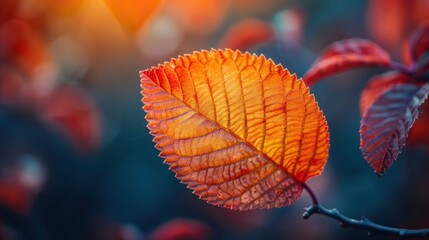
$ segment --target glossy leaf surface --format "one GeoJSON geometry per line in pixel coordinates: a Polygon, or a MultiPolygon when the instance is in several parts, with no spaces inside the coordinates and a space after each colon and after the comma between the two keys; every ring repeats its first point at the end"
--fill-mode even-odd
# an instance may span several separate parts
{"type": "Polygon", "coordinates": [[[362,39],[350,39],[336,42],[329,46],[313,65],[303,78],[306,84],[310,86],[323,78],[348,70],[361,67],[372,66],[388,66],[391,61],[390,56],[381,48],[376,44],[370,41],[362,39]]]}
{"type": "Polygon", "coordinates": [[[418,116],[420,111],[420,106],[425,100],[429,92],[429,83],[422,86],[412,84],[404,84],[395,86],[384,92],[377,98],[364,114],[361,123],[360,133],[361,137],[361,149],[365,158],[374,169],[375,173],[381,175],[391,166],[396,159],[405,143],[409,130],[418,116]]]}
{"type": "Polygon", "coordinates": [[[258,208],[269,208],[290,205],[298,199],[302,191],[302,183],[309,178],[320,174],[327,160],[329,145],[329,135],[326,122],[313,96],[303,82],[278,65],[264,57],[228,50],[214,50],[199,52],[178,58],[157,67],[140,72],[144,107],[151,132],[162,157],[179,179],[193,189],[196,195],[214,205],[243,210],[258,208]]]}

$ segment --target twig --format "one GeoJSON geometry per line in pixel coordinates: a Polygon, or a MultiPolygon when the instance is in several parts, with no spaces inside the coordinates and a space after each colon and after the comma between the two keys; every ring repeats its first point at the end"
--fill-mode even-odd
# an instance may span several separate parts
{"type": "Polygon", "coordinates": [[[429,238],[429,229],[405,229],[389,227],[377,224],[364,217],[359,220],[353,219],[346,216],[342,214],[336,209],[328,209],[320,205],[316,196],[309,186],[304,183],[303,187],[308,193],[312,199],[313,205],[309,207],[304,209],[303,218],[306,219],[310,218],[313,214],[317,214],[325,216],[339,221],[341,227],[346,228],[352,228],[356,230],[362,230],[367,231],[369,235],[385,235],[396,236],[400,238],[420,238],[424,237],[429,238]]]}

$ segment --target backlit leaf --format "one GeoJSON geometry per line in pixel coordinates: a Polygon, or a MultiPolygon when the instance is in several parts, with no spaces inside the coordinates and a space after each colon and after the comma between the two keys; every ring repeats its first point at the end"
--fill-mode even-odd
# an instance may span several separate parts
{"type": "Polygon", "coordinates": [[[376,44],[370,41],[362,39],[350,39],[336,42],[329,46],[324,52],[316,61],[303,78],[305,82],[309,86],[317,82],[321,79],[344,71],[356,68],[370,66],[388,66],[391,61],[390,56],[381,48],[376,44]]]}
{"type": "Polygon", "coordinates": [[[290,205],[298,199],[302,191],[302,184],[309,178],[320,174],[326,162],[329,148],[329,135],[326,121],[315,100],[304,83],[286,70],[263,57],[229,50],[199,51],[179,58],[140,73],[144,107],[148,124],[161,156],[180,180],[193,190],[196,195],[214,205],[243,210],[258,208],[269,208],[290,205]]]}
{"type": "Polygon", "coordinates": [[[420,111],[420,106],[425,100],[429,92],[429,83],[422,86],[414,84],[402,84],[393,87],[381,94],[373,103],[364,114],[361,123],[360,131],[361,149],[365,158],[373,168],[378,175],[383,174],[393,163],[396,159],[405,143],[409,130],[417,118],[420,111]]]}
{"type": "Polygon", "coordinates": [[[362,116],[378,97],[385,91],[397,85],[406,83],[407,81],[411,81],[409,77],[399,72],[391,71],[372,78],[361,94],[360,103],[360,111],[362,116]]]}

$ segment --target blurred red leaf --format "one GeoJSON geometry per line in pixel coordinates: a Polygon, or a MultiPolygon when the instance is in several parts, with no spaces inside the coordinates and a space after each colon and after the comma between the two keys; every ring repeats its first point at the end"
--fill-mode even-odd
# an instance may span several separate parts
{"type": "Polygon", "coordinates": [[[413,68],[414,66],[416,76],[420,78],[423,77],[428,77],[429,63],[429,25],[424,25],[417,29],[413,34],[408,42],[410,48],[408,52],[409,57],[411,61],[413,68]]]}
{"type": "Polygon", "coordinates": [[[364,89],[361,94],[360,103],[360,111],[362,116],[379,96],[385,91],[397,85],[403,84],[407,82],[407,81],[411,81],[409,77],[399,72],[394,71],[390,71],[378,76],[372,78],[364,89]]]}
{"type": "Polygon", "coordinates": [[[14,14],[16,10],[20,3],[20,0],[1,0],[0,3],[0,24],[1,24],[5,21],[6,21],[12,17],[13,17],[14,14]]]}
{"type": "Polygon", "coordinates": [[[424,54],[423,54],[416,63],[415,66],[415,76],[419,78],[429,79],[429,52],[428,52],[424,54]]]}
{"type": "Polygon", "coordinates": [[[25,83],[22,77],[16,72],[9,68],[4,67],[0,67],[0,103],[10,105],[21,105],[25,102],[24,100],[29,94],[25,83]]]}
{"type": "Polygon", "coordinates": [[[368,40],[362,39],[348,39],[346,40],[338,41],[329,46],[315,62],[311,68],[307,72],[303,78],[306,84],[310,85],[314,84],[323,78],[348,70],[361,67],[370,66],[388,66],[391,62],[390,56],[381,48],[376,44],[368,40]]]}
{"type": "Polygon", "coordinates": [[[367,25],[372,36],[380,42],[392,50],[398,47],[402,40],[416,27],[429,20],[429,16],[427,13],[429,10],[429,2],[426,0],[409,0],[405,1],[401,0],[371,0],[369,2],[367,14],[367,25]]]}
{"type": "Polygon", "coordinates": [[[60,0],[62,1],[54,0],[38,0],[46,9],[48,12],[53,13],[59,15],[71,15],[76,13],[82,6],[85,1],[86,0],[60,0]]]}
{"type": "Polygon", "coordinates": [[[271,25],[271,24],[261,20],[255,19],[245,19],[236,23],[229,28],[224,35],[220,41],[219,48],[223,49],[224,48],[247,50],[259,44],[267,43],[273,40],[275,36],[274,28],[271,25]]]}
{"type": "Polygon", "coordinates": [[[365,158],[373,168],[377,174],[381,175],[391,166],[396,159],[405,143],[409,131],[420,112],[420,105],[424,102],[428,95],[429,91],[429,83],[422,86],[414,84],[401,84],[403,85],[394,86],[381,94],[373,103],[364,114],[361,121],[360,133],[361,149],[365,158]]]}
{"type": "Polygon", "coordinates": [[[43,108],[41,113],[44,119],[51,123],[66,135],[73,142],[77,149],[86,152],[90,152],[95,150],[99,147],[101,138],[101,121],[98,110],[94,103],[83,91],[78,88],[67,86],[63,86],[53,91],[50,96],[45,99],[43,108]]]}
{"type": "Polygon", "coordinates": [[[31,199],[30,195],[25,188],[19,185],[14,184],[7,180],[5,181],[0,180],[0,203],[6,206],[10,209],[20,214],[25,214],[29,209],[31,205],[31,199]]]}
{"type": "Polygon", "coordinates": [[[151,233],[148,238],[150,240],[201,240],[210,239],[211,234],[211,230],[209,226],[201,221],[189,219],[182,218],[178,218],[169,221],[160,226],[151,233]]]}
{"type": "Polygon", "coordinates": [[[406,33],[405,32],[408,24],[407,20],[408,11],[410,11],[410,1],[396,0],[373,0],[369,2],[367,17],[367,24],[370,32],[373,37],[381,42],[391,48],[397,47],[399,43],[406,33]]]}
{"type": "Polygon", "coordinates": [[[407,39],[406,41],[405,39],[401,46],[401,54],[402,62],[403,62],[405,66],[411,67],[413,63],[413,61],[411,57],[410,48],[410,39],[407,39]]]}
{"type": "Polygon", "coordinates": [[[419,28],[415,31],[411,37],[410,42],[410,51],[411,59],[415,62],[417,62],[423,55],[429,51],[429,26],[427,25],[426,25],[419,28]]]}
{"type": "Polygon", "coordinates": [[[23,74],[28,84],[27,88],[33,88],[34,91],[46,90],[52,88],[56,75],[54,64],[52,57],[43,38],[33,29],[29,22],[18,19],[14,19],[6,22],[0,26],[0,60],[1,60],[10,65],[17,71],[23,74]]]}
{"type": "Polygon", "coordinates": [[[116,18],[122,26],[126,31],[133,34],[139,30],[143,26],[147,19],[153,15],[160,5],[162,1],[160,0],[148,0],[144,1],[138,0],[129,0],[125,1],[121,0],[104,0],[105,3],[116,18]]]}
{"type": "Polygon", "coordinates": [[[0,168],[0,204],[4,205],[19,214],[23,214],[27,213],[31,206],[32,201],[34,197],[40,190],[44,184],[46,176],[45,169],[39,159],[31,155],[18,156],[16,159],[8,159],[7,165],[4,162],[0,168]]]}
{"type": "Polygon", "coordinates": [[[411,129],[407,140],[407,144],[414,146],[424,145],[426,150],[429,150],[429,101],[424,101],[426,102],[421,105],[421,110],[422,110],[418,118],[411,129]]]}

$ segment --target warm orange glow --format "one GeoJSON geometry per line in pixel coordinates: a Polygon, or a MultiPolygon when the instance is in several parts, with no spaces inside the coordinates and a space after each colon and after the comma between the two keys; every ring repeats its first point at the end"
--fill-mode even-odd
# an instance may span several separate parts
{"type": "Polygon", "coordinates": [[[162,0],[147,0],[143,1],[139,0],[129,0],[125,1],[121,0],[103,0],[124,28],[127,32],[135,33],[155,11],[159,6],[162,0]]]}
{"type": "Polygon", "coordinates": [[[177,18],[179,22],[186,30],[190,32],[199,34],[210,33],[217,29],[220,25],[226,16],[228,4],[228,0],[167,0],[166,6],[177,18]]]}
{"type": "Polygon", "coordinates": [[[327,160],[329,145],[329,135],[326,121],[315,100],[302,80],[264,57],[229,50],[223,51],[212,50],[185,56],[141,73],[144,108],[150,129],[160,153],[179,179],[193,189],[195,194],[212,204],[234,209],[272,208],[292,204],[301,194],[303,181],[320,174],[327,160]]]}
{"type": "Polygon", "coordinates": [[[57,0],[36,0],[40,3],[50,12],[52,12],[56,14],[65,15],[70,15],[76,13],[80,8],[83,4],[85,0],[63,0],[59,1],[57,0]]]}

